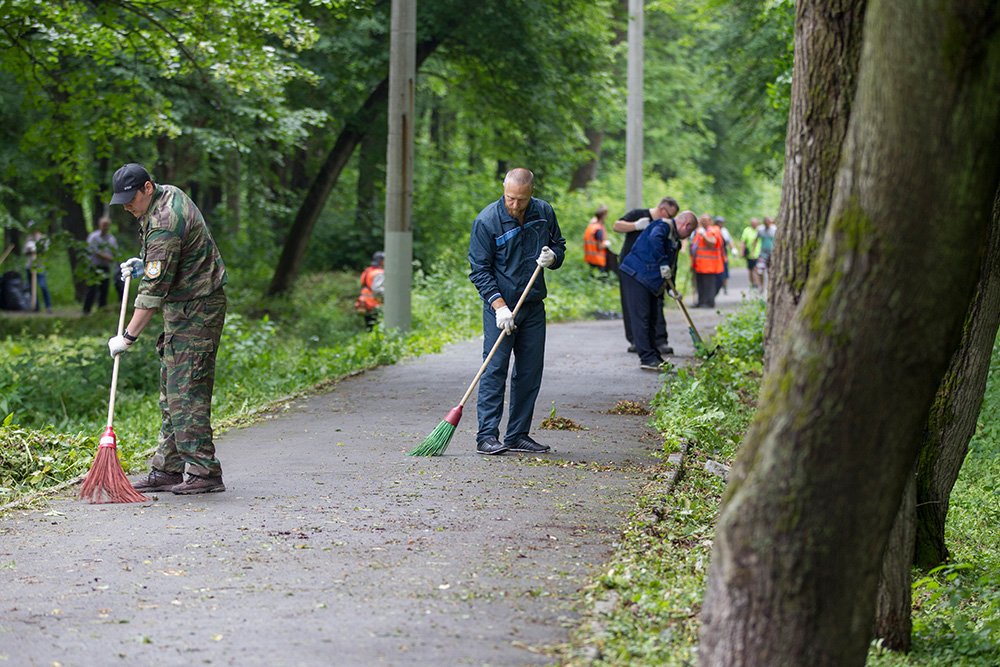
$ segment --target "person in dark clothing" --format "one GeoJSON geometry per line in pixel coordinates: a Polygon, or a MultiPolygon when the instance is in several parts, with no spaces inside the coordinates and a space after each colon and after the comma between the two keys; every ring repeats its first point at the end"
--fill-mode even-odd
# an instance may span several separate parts
{"type": "Polygon", "coordinates": [[[546,326],[544,299],[547,293],[543,274],[538,277],[524,300],[515,323],[510,305],[518,302],[537,266],[557,270],[563,263],[566,245],[551,204],[532,196],[534,179],[531,171],[517,167],[506,174],[503,184],[503,196],[480,211],[472,226],[469,249],[470,277],[483,301],[484,361],[503,330],[507,334],[482,375],[477,398],[478,429],[477,453],[489,455],[501,454],[507,451],[537,453],[547,452],[550,448],[533,440],[528,434],[542,377],[546,326]],[[500,442],[499,432],[509,365],[512,354],[514,360],[510,383],[510,402],[506,436],[500,442]]]}
{"type": "Polygon", "coordinates": [[[640,359],[640,368],[646,370],[657,370],[664,361],[656,345],[657,325],[656,309],[662,313],[661,300],[666,282],[676,274],[677,262],[682,240],[689,236],[697,225],[697,217],[690,211],[684,211],[675,218],[655,220],[643,230],[620,267],[620,275],[637,353],[640,359]]]}
{"type": "MultiPolygon", "coordinates": [[[[651,220],[672,218],[678,214],[679,207],[675,199],[671,197],[664,197],[656,207],[648,209],[640,208],[629,211],[614,223],[613,227],[614,231],[626,234],[624,242],[618,259],[620,267],[642,231],[649,225],[651,220]]],[[[658,297],[659,309],[656,318],[656,345],[661,354],[673,354],[673,349],[669,346],[663,310],[663,298],[662,294],[658,297]]],[[[626,338],[629,343],[628,352],[635,352],[634,336],[631,328],[624,288],[620,285],[623,320],[626,338]]]]}

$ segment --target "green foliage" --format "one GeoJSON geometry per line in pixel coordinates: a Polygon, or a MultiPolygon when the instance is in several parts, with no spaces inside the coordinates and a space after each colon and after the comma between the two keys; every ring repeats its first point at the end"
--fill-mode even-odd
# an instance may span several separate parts
{"type": "Polygon", "coordinates": [[[732,457],[753,415],[762,370],[764,307],[762,299],[747,300],[737,314],[728,318],[709,347],[720,345],[718,352],[698,365],[676,368],[676,376],[669,378],[653,400],[655,426],[665,437],[668,451],[684,442],[696,442],[700,451],[727,459],[732,457]]]}

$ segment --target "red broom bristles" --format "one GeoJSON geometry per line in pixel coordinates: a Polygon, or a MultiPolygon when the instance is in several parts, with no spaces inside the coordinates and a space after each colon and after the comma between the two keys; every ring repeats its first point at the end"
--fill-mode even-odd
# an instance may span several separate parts
{"type": "Polygon", "coordinates": [[[125,475],[117,455],[116,436],[112,427],[108,426],[101,438],[95,459],[84,481],[79,494],[80,499],[85,499],[92,503],[123,503],[148,501],[146,497],[135,490],[125,475]]]}

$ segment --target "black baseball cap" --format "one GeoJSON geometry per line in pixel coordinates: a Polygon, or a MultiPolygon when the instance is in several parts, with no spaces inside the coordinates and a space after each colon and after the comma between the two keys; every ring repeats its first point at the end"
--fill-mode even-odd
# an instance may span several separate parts
{"type": "Polygon", "coordinates": [[[109,204],[127,204],[134,198],[136,191],[148,181],[153,181],[147,171],[142,165],[135,163],[129,163],[124,165],[116,171],[113,177],[113,196],[109,204]]]}

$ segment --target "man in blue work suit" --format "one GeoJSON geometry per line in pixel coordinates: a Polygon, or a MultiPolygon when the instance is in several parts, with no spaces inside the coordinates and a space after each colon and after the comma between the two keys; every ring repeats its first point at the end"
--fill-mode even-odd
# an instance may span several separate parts
{"type": "Polygon", "coordinates": [[[697,225],[697,218],[693,212],[685,211],[673,218],[656,220],[644,228],[624,261],[620,264],[621,290],[627,310],[636,351],[640,358],[640,369],[657,371],[664,362],[656,345],[657,325],[657,312],[663,312],[658,297],[662,295],[667,280],[672,280],[676,273],[677,259],[682,240],[688,238],[697,225]]]}
{"type": "Polygon", "coordinates": [[[507,173],[503,182],[503,197],[484,208],[473,222],[469,248],[470,278],[483,300],[484,360],[503,330],[508,333],[482,375],[477,400],[478,421],[477,450],[479,454],[494,455],[508,451],[536,453],[546,453],[550,448],[533,440],[528,435],[543,372],[546,319],[543,300],[547,294],[543,274],[538,277],[521,306],[516,323],[509,308],[520,298],[537,266],[554,269],[562,265],[565,253],[565,240],[561,234],[552,205],[532,196],[534,177],[529,169],[515,168],[507,173]],[[507,432],[503,443],[499,439],[499,429],[503,408],[506,380],[512,352],[514,356],[507,432]]]}

